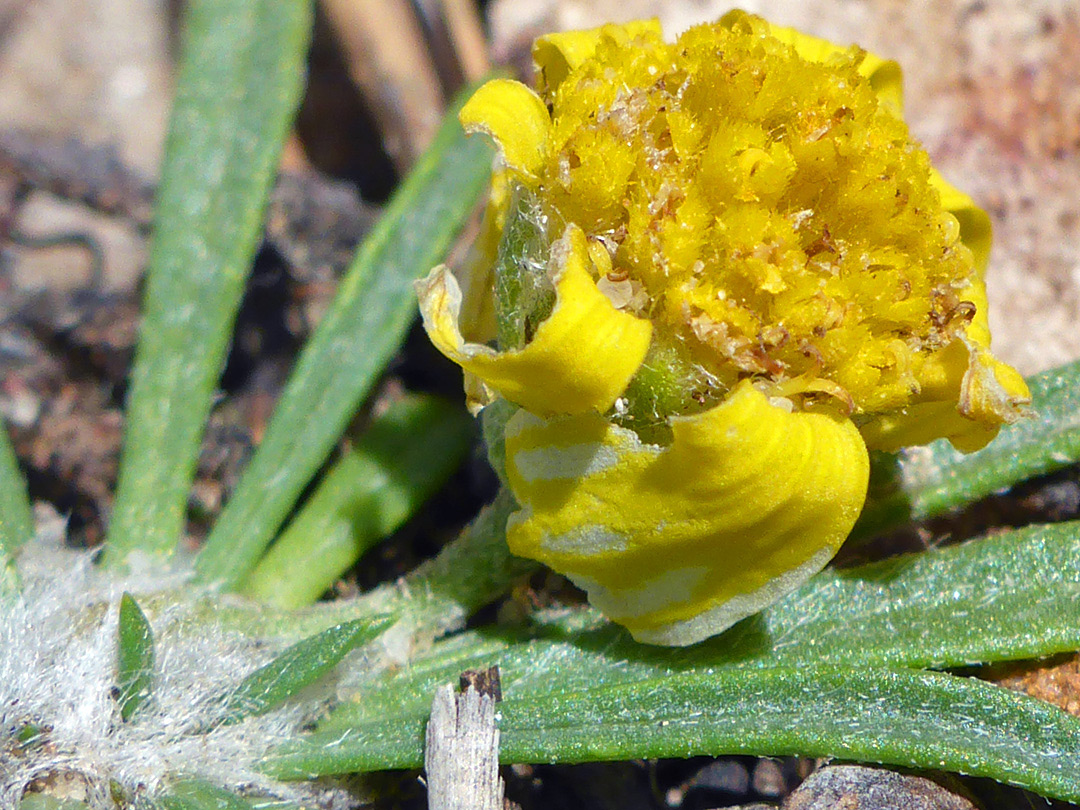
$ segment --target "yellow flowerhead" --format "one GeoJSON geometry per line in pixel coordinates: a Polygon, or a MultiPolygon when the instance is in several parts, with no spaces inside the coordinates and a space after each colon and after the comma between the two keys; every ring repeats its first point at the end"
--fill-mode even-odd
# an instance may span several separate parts
{"type": "Polygon", "coordinates": [[[939,176],[902,121],[899,67],[856,48],[841,48],[737,11],[666,44],[655,21],[543,37],[534,45],[538,90],[505,79],[486,83],[460,113],[466,129],[491,134],[501,151],[483,235],[461,284],[442,266],[418,285],[425,325],[437,347],[465,369],[470,402],[479,408],[500,396],[520,408],[505,427],[506,478],[520,506],[507,536],[513,552],[545,562],[583,587],[595,605],[647,643],[682,645],[713,635],[792,590],[831,559],[857,519],[867,489],[868,448],[890,450],[947,436],[963,452],[982,447],[1030,398],[1020,375],[990,355],[983,276],[991,237],[987,215],[939,176]]]}

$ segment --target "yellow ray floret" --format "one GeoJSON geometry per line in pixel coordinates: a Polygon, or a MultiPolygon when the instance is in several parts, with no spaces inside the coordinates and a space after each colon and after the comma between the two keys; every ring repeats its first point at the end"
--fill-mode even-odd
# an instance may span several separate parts
{"type": "Polygon", "coordinates": [[[523,177],[532,177],[541,167],[543,146],[550,119],[544,102],[535,92],[518,82],[505,79],[495,79],[481,86],[460,111],[459,118],[466,132],[485,132],[500,144],[500,152],[507,168],[523,177]]]}
{"type": "Polygon", "coordinates": [[[596,414],[542,419],[520,411],[506,428],[507,478],[523,509],[513,519],[507,536],[513,553],[544,562],[588,590],[590,601],[644,642],[683,645],[705,639],[765,606],[824,566],[846,538],[862,507],[868,478],[868,451],[851,421],[825,413],[790,412],[773,404],[749,383],[743,383],[719,406],[696,415],[673,419],[673,442],[666,448],[641,443],[633,432],[613,425],[596,414]]]}
{"type": "Polygon", "coordinates": [[[983,278],[989,261],[992,232],[990,218],[971,198],[947,182],[936,170],[931,170],[930,183],[939,191],[943,209],[956,218],[962,242],[971,250],[977,275],[957,294],[957,300],[970,303],[974,311],[961,338],[929,355],[924,362],[920,375],[920,389],[906,408],[874,415],[860,427],[870,449],[894,452],[906,446],[919,445],[944,437],[962,452],[972,452],[982,448],[996,436],[1002,423],[1014,422],[1025,414],[1031,396],[1026,383],[1018,372],[991,354],[987,299],[983,278]]]}
{"type": "Polygon", "coordinates": [[[437,348],[504,398],[537,414],[576,413],[608,410],[640,366],[650,343],[651,323],[616,309],[598,289],[587,268],[589,259],[585,238],[579,229],[571,227],[552,248],[551,274],[557,300],[553,310],[524,349],[500,353],[483,344],[465,342],[457,325],[462,298],[455,277],[442,265],[417,284],[424,326],[437,348]]]}

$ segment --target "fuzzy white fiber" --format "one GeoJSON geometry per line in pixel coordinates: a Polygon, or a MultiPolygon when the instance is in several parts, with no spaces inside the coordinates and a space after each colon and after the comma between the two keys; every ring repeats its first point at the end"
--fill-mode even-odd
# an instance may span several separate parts
{"type": "Polygon", "coordinates": [[[118,579],[95,569],[87,553],[64,550],[54,537],[52,542],[39,540],[19,556],[22,596],[0,600],[0,809],[15,808],[29,784],[67,785],[71,796],[87,802],[92,808],[113,809],[109,783],[117,783],[128,797],[148,797],[168,787],[167,778],[178,775],[201,778],[232,790],[326,806],[350,803],[334,791],[316,793],[312,785],[283,785],[259,773],[253,765],[270,749],[297,732],[307,718],[303,709],[293,705],[226,727],[211,726],[221,695],[236,687],[243,677],[268,661],[279,649],[197,618],[193,590],[183,587],[184,573],[142,570],[118,579]],[[116,675],[118,601],[125,590],[135,596],[152,624],[155,644],[155,676],[151,702],[140,711],[133,722],[122,723],[113,691],[116,675]],[[16,736],[30,724],[43,730],[36,743],[20,744],[16,736]]]}

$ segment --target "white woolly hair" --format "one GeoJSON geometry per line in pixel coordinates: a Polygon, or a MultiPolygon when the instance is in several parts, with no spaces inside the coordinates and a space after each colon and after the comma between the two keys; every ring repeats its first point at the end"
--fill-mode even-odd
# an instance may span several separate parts
{"type": "Polygon", "coordinates": [[[324,785],[279,783],[258,772],[255,765],[264,755],[310,720],[302,706],[290,705],[230,726],[212,726],[222,696],[281,649],[195,617],[198,590],[183,586],[186,572],[150,572],[150,566],[118,579],[93,567],[89,553],[67,550],[56,539],[40,538],[19,554],[18,565],[23,584],[21,596],[0,600],[0,808],[15,808],[28,787],[48,785],[52,793],[66,784],[69,796],[101,809],[113,810],[112,784],[137,801],[168,787],[168,777],[199,777],[231,790],[323,806],[343,807],[355,803],[346,793],[324,785]],[[122,722],[114,693],[116,674],[118,603],[125,590],[133,595],[147,614],[154,632],[155,672],[152,699],[131,722],[122,722]],[[42,729],[37,741],[20,741],[18,734],[29,726],[42,729]]]}

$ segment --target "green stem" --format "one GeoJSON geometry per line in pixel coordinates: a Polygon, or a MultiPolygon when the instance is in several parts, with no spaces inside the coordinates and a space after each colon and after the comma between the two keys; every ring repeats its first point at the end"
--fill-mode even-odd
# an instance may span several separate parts
{"type": "Polygon", "coordinates": [[[280,608],[295,608],[313,603],[370,548],[401,526],[459,465],[466,452],[473,432],[471,421],[460,408],[433,397],[412,396],[396,402],[370,426],[353,450],[342,456],[241,588],[246,595],[280,608]]]}
{"type": "Polygon", "coordinates": [[[6,431],[0,423],[0,594],[17,588],[17,578],[12,559],[14,552],[34,536],[34,524],[32,512],[25,485],[6,431]]]}
{"type": "Polygon", "coordinates": [[[221,621],[249,634],[290,639],[303,638],[343,622],[386,615],[396,617],[410,634],[432,638],[458,628],[477,610],[507,592],[516,580],[540,567],[536,562],[514,557],[506,546],[505,534],[507,519],[518,507],[509,493],[503,490],[454,541],[445,546],[437,556],[419,566],[398,582],[385,584],[360,597],[317,604],[306,609],[286,611],[223,606],[215,614],[221,621]]]}
{"type": "Polygon", "coordinates": [[[541,567],[537,562],[513,556],[506,543],[507,518],[519,508],[508,490],[503,489],[496,498],[455,541],[449,544],[433,559],[420,566],[402,581],[406,594],[426,594],[426,600],[416,603],[413,614],[422,624],[443,623],[449,616],[455,616],[455,627],[478,609],[506,593],[515,580],[541,567]]]}

